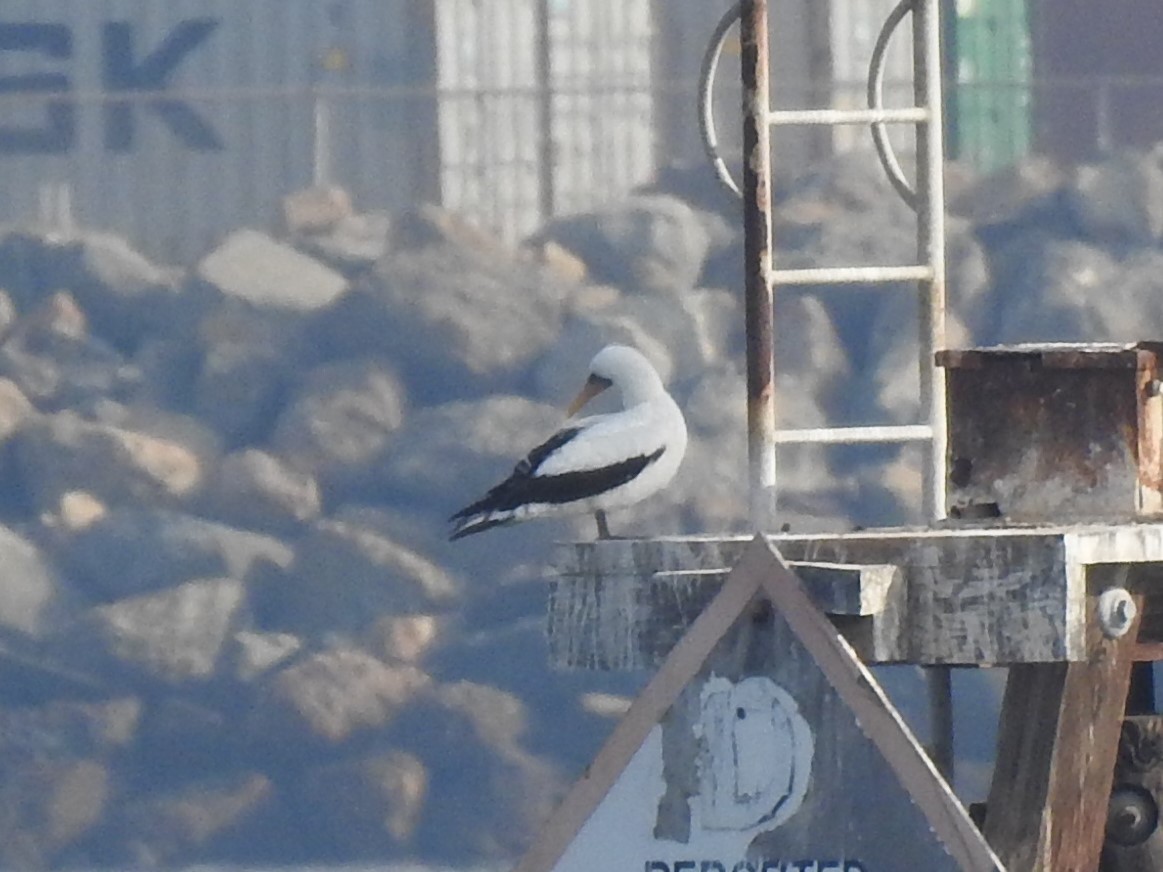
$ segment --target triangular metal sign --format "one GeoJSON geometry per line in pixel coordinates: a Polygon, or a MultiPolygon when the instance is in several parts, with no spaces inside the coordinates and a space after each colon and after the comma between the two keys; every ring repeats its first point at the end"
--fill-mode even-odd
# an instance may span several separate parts
{"type": "Polygon", "coordinates": [[[867,872],[911,870],[1002,870],[1002,866],[876,682],[770,544],[758,535],[728,576],[724,586],[686,632],[535,840],[515,872],[588,872],[611,869],[639,872],[867,872]]]}

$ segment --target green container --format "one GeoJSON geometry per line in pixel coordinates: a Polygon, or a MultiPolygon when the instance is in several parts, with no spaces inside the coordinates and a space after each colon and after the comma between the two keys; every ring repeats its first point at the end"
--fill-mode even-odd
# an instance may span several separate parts
{"type": "Polygon", "coordinates": [[[983,172],[1011,164],[1029,151],[1031,140],[1031,96],[1032,54],[1027,0],[956,0],[946,4],[946,67],[951,84],[947,98],[948,150],[951,156],[966,160],[983,172]]]}

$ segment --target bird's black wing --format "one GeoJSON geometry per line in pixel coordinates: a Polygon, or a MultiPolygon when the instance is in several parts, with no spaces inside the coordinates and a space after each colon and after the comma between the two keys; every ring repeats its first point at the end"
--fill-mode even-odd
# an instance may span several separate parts
{"type": "Polygon", "coordinates": [[[501,483],[491,489],[480,499],[452,515],[448,520],[455,522],[463,521],[476,514],[508,508],[512,508],[526,501],[518,498],[522,485],[530,479],[547,457],[574,438],[583,430],[577,427],[567,427],[558,431],[541,444],[531,450],[527,456],[517,463],[511,475],[501,483]]]}

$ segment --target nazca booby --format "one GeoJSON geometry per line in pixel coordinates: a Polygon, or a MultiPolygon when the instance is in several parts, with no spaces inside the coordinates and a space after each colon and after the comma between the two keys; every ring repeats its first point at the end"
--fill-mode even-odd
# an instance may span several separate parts
{"type": "Polygon", "coordinates": [[[565,425],[518,462],[511,475],[481,498],[451,516],[453,540],[498,526],[549,515],[595,513],[601,537],[609,537],[604,511],[632,505],[662,489],[674,478],[687,446],[687,433],[683,415],[652,365],[639,351],[623,345],[608,345],[591,361],[588,379],[568,409],[565,425]],[[573,419],[574,415],[591,399],[611,386],[621,393],[622,411],[573,419]]]}

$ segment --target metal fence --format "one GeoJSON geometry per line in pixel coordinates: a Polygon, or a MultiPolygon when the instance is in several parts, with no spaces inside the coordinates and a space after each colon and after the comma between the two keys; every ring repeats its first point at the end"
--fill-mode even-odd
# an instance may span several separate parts
{"type": "MultiPolygon", "coordinates": [[[[0,17],[0,221],[76,223],[123,233],[152,258],[188,263],[237,226],[277,227],[283,195],[323,180],[349,188],[359,210],[397,210],[422,201],[436,201],[515,242],[553,215],[581,211],[621,197],[672,160],[699,160],[695,130],[698,61],[712,22],[729,3],[627,0],[440,0],[343,0],[325,5],[307,0],[177,0],[163,4],[141,0],[10,0],[0,17]]],[[[1099,77],[1073,80],[992,81],[978,78],[949,89],[975,111],[974,136],[962,138],[959,156],[988,168],[1033,148],[1085,141],[1094,145],[1062,153],[1086,157],[1139,141],[1127,133],[1127,119],[1150,116],[1163,100],[1163,79],[1099,77]]],[[[866,60],[884,2],[833,1],[826,29],[800,4],[786,4],[799,12],[780,21],[781,68],[772,94],[776,107],[862,105],[866,60]],[[826,78],[810,76],[813,39],[831,59],[826,78]]],[[[868,131],[856,127],[828,132],[779,132],[775,172],[786,178],[823,154],[869,148],[868,131]]],[[[736,154],[740,98],[735,65],[722,65],[716,105],[723,149],[736,154]]],[[[909,103],[908,38],[902,33],[890,54],[885,93],[889,106],[909,103]]],[[[893,131],[898,151],[911,151],[910,131],[893,131]]]]}

